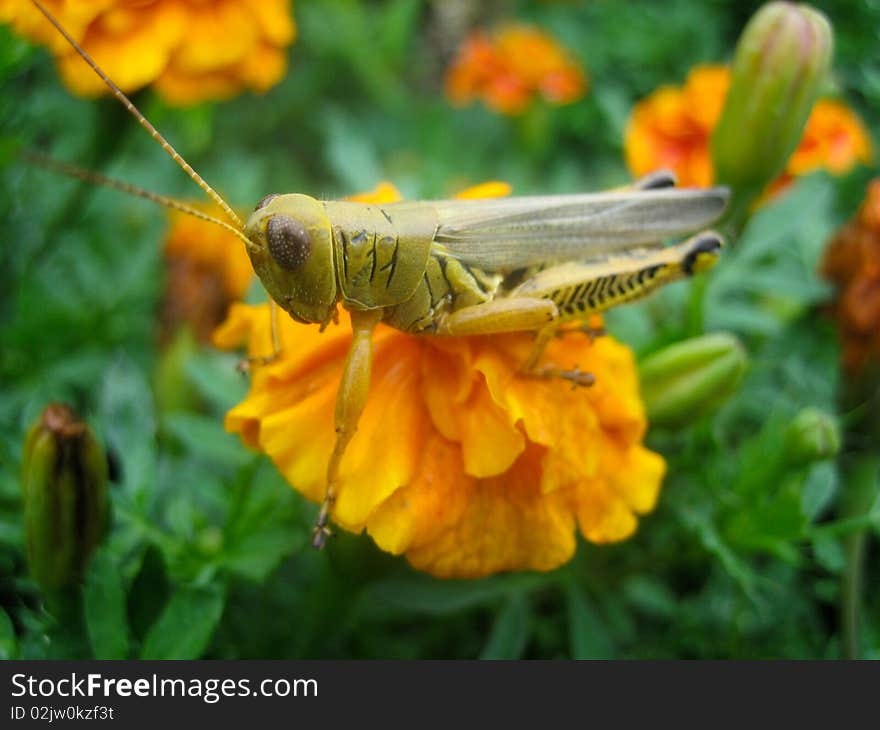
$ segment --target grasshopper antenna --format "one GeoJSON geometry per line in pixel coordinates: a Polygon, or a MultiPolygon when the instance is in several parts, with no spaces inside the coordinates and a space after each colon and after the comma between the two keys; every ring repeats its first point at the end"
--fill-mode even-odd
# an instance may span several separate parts
{"type": "Polygon", "coordinates": [[[173,198],[152,192],[122,181],[70,164],[58,161],[31,150],[21,150],[18,155],[27,162],[59,174],[119,191],[129,195],[145,199],[169,209],[174,210],[217,225],[225,229],[243,241],[248,248],[253,247],[252,242],[237,228],[204,212],[173,198]]]}
{"type": "MultiPolygon", "coordinates": [[[[240,232],[243,228],[243,222],[232,209],[214,189],[198,174],[150,122],[144,116],[130,100],[85,51],[67,32],[43,5],[39,0],[30,0],[102,80],[114,95],[158,143],[165,151],[204,192],[224,211],[240,232]]],[[[162,198],[151,193],[145,195],[133,194],[150,199],[162,198]]],[[[109,186],[122,189],[119,184],[109,186]]],[[[82,177],[75,173],[74,177],[82,177]]],[[[99,182],[93,177],[92,181],[99,182]]]]}

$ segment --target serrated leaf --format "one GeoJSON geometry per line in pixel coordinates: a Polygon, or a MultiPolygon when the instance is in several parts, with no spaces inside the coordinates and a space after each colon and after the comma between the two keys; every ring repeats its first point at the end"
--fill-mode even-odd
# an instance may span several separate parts
{"type": "Polygon", "coordinates": [[[126,609],[126,596],[120,573],[113,558],[106,549],[100,549],[93,555],[86,574],[83,589],[83,598],[86,627],[94,658],[99,659],[124,659],[128,657],[129,637],[126,609]]]}
{"type": "Polygon", "coordinates": [[[157,620],[150,629],[145,638],[141,653],[140,659],[169,659],[186,660],[200,658],[209,643],[223,612],[225,597],[224,592],[218,587],[182,587],[174,593],[157,620]]]}

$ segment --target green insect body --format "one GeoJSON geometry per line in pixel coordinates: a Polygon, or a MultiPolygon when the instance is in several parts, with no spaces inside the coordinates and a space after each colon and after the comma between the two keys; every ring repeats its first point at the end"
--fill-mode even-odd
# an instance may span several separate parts
{"type": "MultiPolygon", "coordinates": [[[[456,334],[445,324],[456,312],[503,300],[545,300],[557,307],[551,318],[555,324],[586,316],[641,297],[665,283],[709,268],[717,258],[722,240],[710,232],[673,247],[661,248],[659,238],[707,223],[724,207],[723,191],[635,190],[631,192],[476,201],[426,201],[377,205],[340,201],[322,202],[301,194],[266,196],[244,226],[254,267],[273,299],[297,321],[326,324],[333,318],[337,304],[355,311],[381,310],[381,320],[392,327],[415,334],[456,334]],[[668,214],[663,219],[651,215],[652,207],[668,214]],[[534,212],[524,223],[520,218],[534,212]]],[[[494,321],[485,322],[484,333],[517,329],[516,325],[494,321]]],[[[518,329],[535,329],[526,317],[518,329]]]]}

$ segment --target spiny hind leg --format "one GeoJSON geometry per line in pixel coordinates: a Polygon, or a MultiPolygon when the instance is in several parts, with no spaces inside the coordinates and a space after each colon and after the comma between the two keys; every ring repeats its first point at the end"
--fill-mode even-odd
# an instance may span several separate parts
{"type": "Polygon", "coordinates": [[[358,422],[366,404],[370,387],[372,356],[372,333],[382,314],[382,309],[363,312],[351,311],[353,340],[347,355],[337,395],[334,415],[336,439],[327,469],[327,488],[312,535],[312,546],[318,549],[322,548],[331,534],[328,523],[335,500],[339,466],[346,449],[357,429],[358,422]]]}
{"type": "Polygon", "coordinates": [[[519,370],[525,374],[536,377],[559,377],[570,381],[576,385],[591,385],[594,381],[593,376],[578,369],[568,370],[549,365],[538,365],[549,343],[557,332],[560,322],[560,315],[556,304],[547,298],[514,298],[496,300],[464,308],[443,316],[438,325],[437,334],[455,336],[484,335],[523,331],[537,331],[536,341],[531,353],[519,370]]]}
{"type": "Polygon", "coordinates": [[[537,333],[536,340],[531,353],[521,367],[521,372],[530,376],[546,378],[559,378],[570,381],[573,386],[582,386],[587,387],[595,384],[595,378],[591,373],[580,370],[577,366],[571,369],[560,368],[554,365],[539,365],[541,360],[548,345],[553,338],[561,334],[558,325],[552,324],[545,327],[537,333]]]}
{"type": "Polygon", "coordinates": [[[600,337],[604,336],[608,333],[597,316],[598,324],[594,324],[589,321],[581,323],[573,327],[569,327],[559,328],[555,334],[557,337],[562,338],[573,335],[586,335],[591,343],[600,337]]]}
{"type": "Polygon", "coordinates": [[[253,371],[255,367],[267,365],[275,361],[280,356],[281,352],[279,321],[279,308],[274,299],[269,298],[270,316],[270,331],[272,346],[272,354],[263,356],[250,356],[239,361],[236,368],[241,374],[247,374],[253,371]]]}

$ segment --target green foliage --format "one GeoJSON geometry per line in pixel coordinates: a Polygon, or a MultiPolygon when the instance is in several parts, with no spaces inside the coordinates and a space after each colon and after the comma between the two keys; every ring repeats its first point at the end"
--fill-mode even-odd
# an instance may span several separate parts
{"type": "MultiPolygon", "coordinates": [[[[0,657],[287,658],[561,657],[602,658],[837,657],[844,651],[839,607],[852,605],[845,586],[853,535],[880,534],[876,490],[864,489],[860,510],[842,509],[848,471],[832,461],[793,464],[786,457],[786,434],[802,409],[812,407],[851,424],[852,414],[840,411],[837,337],[821,309],[830,292],[815,274],[825,243],[863,196],[866,175],[811,176],[759,211],[705,283],[678,284],[607,317],[609,329],[642,356],[707,332],[730,331],[747,349],[750,369],[721,409],[679,428],[651,430],[648,445],[665,455],[669,467],[658,507],[624,544],[597,546],[582,542],[572,563],[553,573],[503,575],[477,581],[440,581],[413,572],[402,559],[379,553],[367,536],[338,536],[322,554],[306,546],[316,508],[298,497],[267,460],[250,453],[223,429],[223,416],[247,388],[231,356],[190,344],[176,355],[173,389],[160,388],[156,316],[164,285],[160,246],[166,218],[151,205],[20,165],[12,153],[21,145],[184,199],[198,192],[114,102],[76,100],[59,84],[51,58],[0,27],[0,186],[0,344],[0,657]],[[49,400],[67,401],[88,420],[111,455],[112,530],[89,566],[83,585],[49,603],[26,574],[18,476],[23,431],[49,400]]],[[[589,69],[591,88],[584,100],[564,108],[538,104],[521,117],[498,116],[478,105],[454,110],[442,97],[443,26],[428,2],[295,1],[299,35],[286,79],[269,93],[191,109],[170,109],[147,91],[135,100],[203,176],[232,201],[247,207],[268,192],[300,191],[331,197],[369,188],[389,178],[410,197],[437,197],[484,179],[507,179],[518,193],[571,192],[620,185],[627,179],[622,152],[623,130],[633,102],[663,83],[680,83],[693,63],[727,61],[740,28],[758,4],[719,1],[476,4],[480,19],[518,18],[552,30],[589,69]]],[[[880,70],[874,49],[880,16],[876,3],[818,2],[836,27],[835,85],[879,136],[880,70]]],[[[858,602],[862,622],[861,655],[880,659],[880,578],[875,539],[858,602]]]]}

